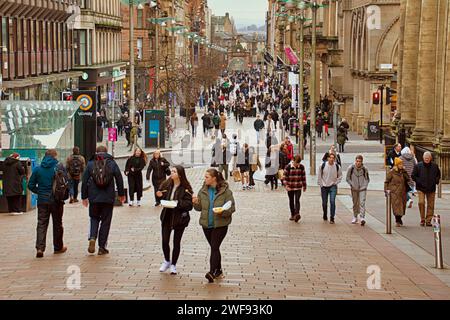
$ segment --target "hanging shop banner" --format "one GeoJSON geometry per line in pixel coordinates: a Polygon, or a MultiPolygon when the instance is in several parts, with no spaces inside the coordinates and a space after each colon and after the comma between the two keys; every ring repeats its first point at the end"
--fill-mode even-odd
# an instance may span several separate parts
{"type": "Polygon", "coordinates": [[[286,46],[285,49],[286,56],[288,59],[291,65],[297,65],[299,61],[298,57],[297,56],[290,46],[286,46]]]}

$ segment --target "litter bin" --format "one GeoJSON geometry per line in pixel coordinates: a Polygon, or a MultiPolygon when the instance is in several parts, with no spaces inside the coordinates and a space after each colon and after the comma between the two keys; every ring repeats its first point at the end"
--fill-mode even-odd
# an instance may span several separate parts
{"type": "MultiPolygon", "coordinates": [[[[26,173],[22,180],[23,192],[21,199],[21,212],[27,212],[31,210],[36,207],[36,201],[31,200],[35,200],[31,192],[27,189],[28,181],[31,176],[32,172],[32,162],[30,158],[20,158],[20,162],[26,168],[26,173]]],[[[5,158],[0,158],[0,213],[8,213],[8,207],[7,200],[3,193],[3,176],[4,164],[5,158]]]]}
{"type": "Polygon", "coordinates": [[[367,127],[367,135],[366,139],[369,140],[379,140],[380,138],[380,133],[379,122],[377,121],[375,122],[368,122],[367,127]]]}

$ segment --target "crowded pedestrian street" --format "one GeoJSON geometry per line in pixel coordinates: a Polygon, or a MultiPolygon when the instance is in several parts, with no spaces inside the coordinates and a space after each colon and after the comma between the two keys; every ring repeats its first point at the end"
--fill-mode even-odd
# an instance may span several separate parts
{"type": "MultiPolygon", "coordinates": [[[[0,300],[145,300],[144,309],[153,316],[161,309],[169,319],[222,317],[248,315],[279,318],[282,311],[304,315],[302,300],[357,300],[366,315],[368,310],[389,313],[384,307],[364,309],[363,300],[450,300],[450,100],[446,84],[449,83],[450,55],[448,55],[450,0],[0,0],[0,300]]],[[[335,308],[316,307],[316,315],[335,308]]],[[[397,312],[414,309],[395,305],[397,312]]],[[[105,305],[97,310],[115,311],[105,305]]]]}

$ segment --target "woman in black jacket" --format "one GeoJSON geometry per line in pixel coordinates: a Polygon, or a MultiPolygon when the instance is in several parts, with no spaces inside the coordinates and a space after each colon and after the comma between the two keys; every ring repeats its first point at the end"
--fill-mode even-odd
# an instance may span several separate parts
{"type": "Polygon", "coordinates": [[[129,203],[130,208],[134,204],[140,207],[141,205],[141,200],[143,192],[143,180],[142,171],[145,167],[147,162],[147,155],[139,148],[137,148],[132,156],[127,160],[125,168],[125,175],[128,177],[129,193],[130,198],[129,203]],[[137,193],[137,203],[134,203],[134,194],[137,193]]]}
{"type": "Polygon", "coordinates": [[[160,151],[158,150],[153,153],[153,156],[149,163],[146,176],[146,179],[148,182],[153,171],[152,179],[152,183],[154,188],[155,198],[155,206],[159,206],[160,202],[156,194],[159,189],[160,185],[165,181],[167,176],[170,175],[170,163],[166,159],[162,157],[160,151]]]}
{"type": "Polygon", "coordinates": [[[162,183],[156,194],[159,200],[177,201],[176,208],[164,208],[161,213],[160,219],[162,224],[162,247],[165,260],[161,265],[160,272],[164,272],[169,268],[172,275],[177,274],[176,265],[180,252],[181,239],[185,229],[188,225],[190,220],[189,212],[193,209],[192,197],[193,193],[192,187],[187,179],[185,171],[182,166],[175,166],[171,171],[169,179],[162,183]],[[174,230],[172,260],[170,260],[170,247],[169,243],[172,230],[174,230]]]}
{"type": "Polygon", "coordinates": [[[3,169],[3,195],[7,198],[8,208],[9,213],[13,215],[18,215],[22,214],[22,210],[20,202],[23,191],[22,180],[25,174],[25,169],[20,162],[20,154],[15,153],[5,159],[3,169]]]}

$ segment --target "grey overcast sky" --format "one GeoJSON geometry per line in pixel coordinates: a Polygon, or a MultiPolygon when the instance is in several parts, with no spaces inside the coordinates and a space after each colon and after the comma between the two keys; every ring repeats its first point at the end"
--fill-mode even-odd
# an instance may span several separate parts
{"type": "Polygon", "coordinates": [[[219,16],[223,16],[227,11],[234,19],[235,23],[238,28],[244,26],[248,26],[256,23],[257,27],[265,25],[265,19],[267,8],[268,0],[208,0],[208,5],[212,10],[213,14],[219,16]]]}

